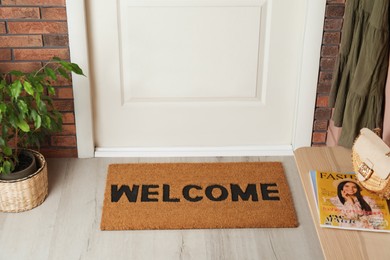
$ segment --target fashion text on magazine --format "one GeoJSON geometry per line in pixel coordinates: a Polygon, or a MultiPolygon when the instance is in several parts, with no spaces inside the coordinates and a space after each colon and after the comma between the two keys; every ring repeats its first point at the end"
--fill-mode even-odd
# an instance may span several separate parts
{"type": "Polygon", "coordinates": [[[316,199],[318,211],[320,219],[320,226],[324,227],[335,228],[359,230],[383,232],[390,232],[390,217],[389,206],[386,200],[381,198],[377,195],[366,190],[360,186],[354,173],[323,172],[319,171],[310,171],[310,175],[313,189],[313,193],[316,199]]]}

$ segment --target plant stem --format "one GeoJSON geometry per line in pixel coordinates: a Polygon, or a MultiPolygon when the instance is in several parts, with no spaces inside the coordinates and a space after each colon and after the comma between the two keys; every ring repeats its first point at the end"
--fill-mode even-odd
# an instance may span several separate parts
{"type": "Polygon", "coordinates": [[[15,153],[17,157],[18,153],[18,137],[19,139],[18,135],[18,131],[19,133],[18,129],[16,129],[15,136],[15,153]]]}
{"type": "Polygon", "coordinates": [[[38,75],[39,73],[40,72],[46,68],[49,64],[53,63],[53,59],[51,60],[46,63],[38,70],[36,72],[34,75],[34,77],[38,75]]]}

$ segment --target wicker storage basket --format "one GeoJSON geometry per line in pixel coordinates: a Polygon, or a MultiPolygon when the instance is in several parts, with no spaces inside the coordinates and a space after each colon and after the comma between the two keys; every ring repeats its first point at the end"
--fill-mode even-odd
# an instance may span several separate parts
{"type": "Polygon", "coordinates": [[[33,153],[35,157],[37,162],[37,166],[38,170],[34,173],[22,179],[14,180],[0,180],[0,212],[19,212],[26,211],[38,206],[44,201],[47,196],[48,192],[48,182],[47,165],[45,159],[42,154],[38,152],[33,150],[28,150],[33,153]]]}

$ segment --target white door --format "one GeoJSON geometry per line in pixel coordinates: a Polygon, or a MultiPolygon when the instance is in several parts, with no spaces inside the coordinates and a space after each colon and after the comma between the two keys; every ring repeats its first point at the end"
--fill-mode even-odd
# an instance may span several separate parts
{"type": "Polygon", "coordinates": [[[98,152],[115,151],[129,151],[159,148],[256,147],[265,147],[278,149],[291,148],[294,128],[297,94],[302,57],[306,10],[308,1],[302,0],[139,0],[120,0],[116,1],[88,0],[87,4],[89,29],[90,70],[93,98],[95,146],[98,152]]]}

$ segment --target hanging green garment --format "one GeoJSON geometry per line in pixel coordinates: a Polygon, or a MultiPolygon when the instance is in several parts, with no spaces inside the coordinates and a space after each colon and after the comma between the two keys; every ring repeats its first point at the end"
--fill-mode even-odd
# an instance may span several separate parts
{"type": "Polygon", "coordinates": [[[339,54],[335,68],[329,102],[329,106],[334,108],[333,119],[336,127],[342,127],[339,145],[347,147],[351,147],[361,128],[366,127],[371,129],[381,127],[383,122],[384,93],[386,81],[389,58],[389,0],[347,0],[345,8],[344,22],[342,32],[339,54]]]}

